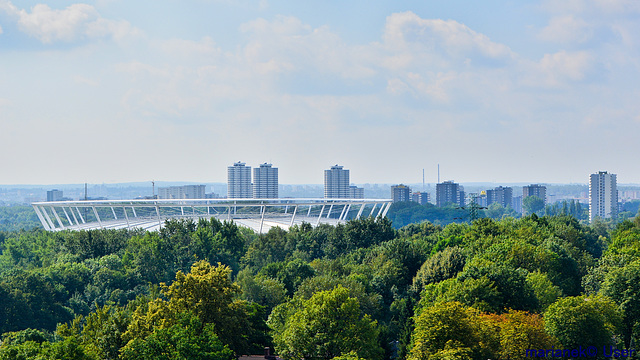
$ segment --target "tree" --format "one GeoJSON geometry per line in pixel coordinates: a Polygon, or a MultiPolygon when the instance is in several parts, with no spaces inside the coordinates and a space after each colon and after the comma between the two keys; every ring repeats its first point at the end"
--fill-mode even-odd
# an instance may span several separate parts
{"type": "Polygon", "coordinates": [[[28,328],[35,328],[51,330],[55,330],[57,323],[71,320],[73,316],[68,308],[63,307],[60,291],[50,279],[35,271],[26,271],[19,269],[14,270],[4,274],[0,282],[0,316],[0,333],[21,330],[28,328]]]}
{"type": "Polygon", "coordinates": [[[507,216],[516,218],[520,215],[516,211],[512,209],[510,205],[508,205],[505,207],[499,203],[495,202],[490,204],[486,210],[484,210],[485,216],[492,219],[499,220],[507,216]]]}
{"type": "Polygon", "coordinates": [[[329,359],[355,352],[358,357],[369,359],[381,359],[383,352],[378,343],[378,323],[370,319],[368,315],[362,315],[358,300],[348,296],[348,290],[341,286],[329,291],[322,291],[315,294],[308,300],[298,300],[298,306],[292,307],[282,304],[280,311],[276,308],[274,318],[269,320],[269,325],[274,329],[273,336],[276,349],[279,355],[286,359],[303,359],[312,360],[329,359]],[[278,318],[278,314],[283,314],[283,317],[278,318]]]}
{"type": "Polygon", "coordinates": [[[560,299],[550,306],[544,316],[546,332],[554,337],[567,349],[577,348],[582,345],[587,344],[600,348],[612,344],[613,335],[617,335],[620,317],[615,304],[609,298],[602,296],[589,297],[585,296],[569,297],[560,299]]]}
{"type": "MultiPolygon", "coordinates": [[[[84,325],[81,331],[80,338],[85,344],[89,344],[102,359],[113,360],[117,359],[120,350],[126,343],[123,338],[123,336],[131,320],[131,311],[127,308],[119,307],[110,305],[106,305],[97,309],[84,318],[84,325]]],[[[73,327],[67,331],[66,324],[58,328],[58,333],[70,335],[73,334],[73,327]]]]}
{"type": "Polygon", "coordinates": [[[55,342],[50,342],[43,339],[36,335],[31,331],[27,331],[27,334],[20,334],[16,337],[5,339],[0,347],[0,360],[29,360],[33,359],[44,360],[98,360],[99,358],[96,354],[88,350],[80,341],[76,336],[70,336],[55,342]]]}
{"type": "Polygon", "coordinates": [[[238,273],[237,282],[242,290],[242,295],[245,300],[259,304],[266,307],[268,314],[276,306],[286,301],[286,290],[284,285],[281,281],[269,277],[252,275],[249,269],[244,269],[238,273]]]}
{"type": "Polygon", "coordinates": [[[250,316],[250,308],[246,301],[234,299],[240,292],[240,287],[230,281],[231,268],[223,265],[213,266],[205,261],[200,261],[191,266],[191,273],[185,274],[180,270],[176,275],[176,280],[169,286],[162,284],[162,292],[169,300],[156,299],[138,307],[132,316],[132,320],[127,331],[124,335],[126,340],[147,337],[158,329],[166,329],[176,324],[182,314],[191,313],[199,318],[203,327],[210,324],[220,340],[238,354],[243,353],[248,350],[251,345],[254,329],[262,327],[264,323],[264,319],[257,316],[250,316]]]}
{"type": "Polygon", "coordinates": [[[491,262],[471,261],[463,272],[458,275],[458,280],[463,281],[470,278],[475,279],[481,279],[485,277],[491,281],[499,295],[501,301],[498,308],[488,309],[482,309],[497,312],[501,312],[505,309],[514,309],[531,311],[536,310],[539,306],[538,302],[531,284],[526,281],[526,277],[527,271],[523,269],[516,269],[508,265],[498,264],[491,262]]]}
{"type": "Polygon", "coordinates": [[[528,273],[526,280],[533,290],[538,301],[540,309],[544,311],[562,295],[562,291],[550,281],[547,275],[538,271],[528,273]]]}
{"type": "Polygon", "coordinates": [[[415,320],[415,328],[411,338],[411,349],[407,360],[438,359],[487,359],[498,352],[498,342],[496,331],[488,328],[477,310],[466,307],[458,302],[442,302],[424,309],[418,314],[415,320]]]}
{"type": "Polygon", "coordinates": [[[524,208],[526,214],[528,215],[536,213],[544,209],[544,200],[536,196],[528,196],[523,199],[523,210],[524,208]]]}
{"type": "Polygon", "coordinates": [[[170,299],[168,308],[178,313],[192,312],[201,319],[203,324],[213,324],[219,337],[225,344],[229,344],[234,351],[241,352],[243,348],[247,346],[243,333],[251,327],[247,322],[246,302],[234,299],[240,292],[238,285],[232,283],[230,277],[231,271],[229,267],[219,264],[215,267],[205,261],[199,261],[193,265],[189,274],[185,274],[180,271],[176,274],[176,280],[169,286],[164,286],[163,291],[170,299]]]}
{"type": "Polygon", "coordinates": [[[234,353],[226,346],[222,344],[215,332],[213,324],[202,325],[201,321],[195,316],[188,313],[182,315],[178,323],[167,328],[159,328],[145,338],[136,338],[123,348],[121,359],[126,360],[183,360],[193,359],[216,360],[231,360],[235,359],[234,353]]]}
{"type": "Polygon", "coordinates": [[[500,349],[501,359],[520,359],[527,349],[550,349],[552,346],[557,345],[555,340],[545,332],[543,318],[539,315],[522,311],[510,310],[509,312],[496,317],[494,320],[498,323],[500,330],[500,349]]]}
{"type": "Polygon", "coordinates": [[[366,360],[360,357],[359,357],[355,351],[351,351],[351,352],[333,358],[333,360],[366,360]]]}
{"type": "Polygon", "coordinates": [[[632,339],[636,341],[640,340],[640,260],[637,260],[632,263],[620,268],[614,269],[606,275],[602,288],[602,294],[609,297],[615,301],[618,306],[622,316],[622,331],[624,343],[626,348],[631,348],[632,339]]]}
{"type": "Polygon", "coordinates": [[[419,291],[426,285],[439,282],[457,276],[457,274],[463,270],[466,259],[459,246],[455,246],[453,247],[449,247],[442,251],[438,252],[424,262],[413,280],[414,287],[419,291]]]}
{"type": "Polygon", "coordinates": [[[522,311],[510,310],[506,313],[499,315],[481,313],[475,309],[467,307],[457,302],[438,303],[422,310],[416,318],[416,325],[412,338],[412,347],[408,360],[427,359],[431,360],[438,359],[472,359],[483,360],[488,358],[511,359],[518,359],[522,357],[526,349],[547,349],[556,344],[555,340],[545,332],[543,320],[541,316],[522,311]]]}

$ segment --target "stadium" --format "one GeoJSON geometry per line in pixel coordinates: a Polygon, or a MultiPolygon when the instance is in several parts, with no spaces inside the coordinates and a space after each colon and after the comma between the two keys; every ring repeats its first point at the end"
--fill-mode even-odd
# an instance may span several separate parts
{"type": "Polygon", "coordinates": [[[272,227],[278,227],[288,230],[291,226],[305,222],[315,226],[322,224],[338,225],[354,218],[385,216],[392,202],[390,199],[305,199],[283,198],[279,199],[160,199],[62,201],[38,202],[31,204],[44,228],[49,231],[105,229],[125,229],[140,228],[150,231],[159,230],[167,219],[191,219],[195,221],[202,218],[208,219],[214,217],[220,220],[233,221],[239,225],[253,229],[256,233],[265,233],[272,227]]]}

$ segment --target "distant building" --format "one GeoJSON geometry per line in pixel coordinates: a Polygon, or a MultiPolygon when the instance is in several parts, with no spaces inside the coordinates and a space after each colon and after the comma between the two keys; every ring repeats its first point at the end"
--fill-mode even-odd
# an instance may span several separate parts
{"type": "Polygon", "coordinates": [[[589,190],[589,219],[592,223],[596,217],[603,218],[615,218],[618,213],[618,205],[617,178],[616,174],[610,174],[605,171],[601,171],[590,175],[589,190]]]}
{"type": "Polygon", "coordinates": [[[350,193],[349,170],[343,169],[343,166],[335,165],[328,170],[324,170],[324,198],[349,198],[350,193]]]}
{"type": "Polygon", "coordinates": [[[228,167],[227,197],[228,198],[253,198],[251,179],[251,168],[244,163],[238,162],[228,167]]]}
{"type": "Polygon", "coordinates": [[[349,198],[354,199],[364,199],[364,188],[351,185],[349,188],[349,198]]]}
{"type": "Polygon", "coordinates": [[[451,181],[445,181],[445,182],[436,184],[436,206],[441,207],[451,203],[461,206],[464,206],[465,202],[465,195],[464,188],[460,185],[451,181]]]}
{"type": "Polygon", "coordinates": [[[265,163],[256,168],[253,169],[253,198],[260,199],[267,199],[278,198],[278,168],[272,167],[272,164],[265,163]]]}
{"type": "Polygon", "coordinates": [[[511,187],[507,187],[499,186],[492,190],[486,190],[486,207],[494,203],[499,203],[502,207],[507,208],[505,207],[511,206],[512,202],[513,195],[513,191],[511,187]]]}
{"type": "Polygon", "coordinates": [[[516,212],[521,213],[523,212],[522,207],[522,203],[523,197],[521,196],[516,196],[512,198],[512,207],[516,212]]]}
{"type": "Polygon", "coordinates": [[[429,193],[425,192],[413,192],[411,195],[411,201],[416,202],[421,205],[425,205],[430,202],[430,197],[429,193]]]}
{"type": "Polygon", "coordinates": [[[411,189],[407,186],[403,184],[401,184],[397,185],[391,186],[391,197],[394,203],[397,202],[406,202],[411,201],[411,189]]]}
{"type": "Polygon", "coordinates": [[[487,196],[487,191],[482,191],[478,194],[475,194],[473,197],[477,205],[481,207],[487,207],[488,203],[487,196]]]}
{"type": "Polygon", "coordinates": [[[205,191],[206,185],[185,185],[183,186],[178,186],[162,187],[158,188],[158,199],[205,199],[205,191]]]}
{"type": "Polygon", "coordinates": [[[523,199],[527,198],[529,196],[536,196],[541,199],[542,199],[545,205],[546,205],[547,201],[546,200],[546,187],[542,185],[538,184],[531,184],[531,185],[523,187],[523,196],[522,194],[523,199]]]}
{"type": "Polygon", "coordinates": [[[63,191],[55,189],[47,191],[47,201],[62,201],[64,197],[63,196],[63,191]]]}
{"type": "Polygon", "coordinates": [[[475,202],[476,205],[482,208],[486,207],[487,198],[486,195],[485,191],[481,191],[480,193],[467,193],[466,195],[468,198],[466,203],[469,204],[475,202]]]}

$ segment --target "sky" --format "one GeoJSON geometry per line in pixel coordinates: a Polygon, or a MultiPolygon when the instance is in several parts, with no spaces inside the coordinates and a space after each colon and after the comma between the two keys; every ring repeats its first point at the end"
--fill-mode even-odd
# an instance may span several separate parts
{"type": "Polygon", "coordinates": [[[138,181],[226,182],[227,167],[240,160],[253,168],[266,161],[279,168],[279,182],[285,184],[321,184],[324,170],[337,163],[351,170],[351,183],[420,183],[424,169],[427,182],[436,182],[439,163],[441,181],[474,182],[587,183],[590,172],[607,171],[618,174],[618,183],[640,183],[640,167],[636,164],[640,145],[640,2],[636,0],[385,1],[157,0],[34,1],[0,0],[0,184],[112,183],[138,181]]]}

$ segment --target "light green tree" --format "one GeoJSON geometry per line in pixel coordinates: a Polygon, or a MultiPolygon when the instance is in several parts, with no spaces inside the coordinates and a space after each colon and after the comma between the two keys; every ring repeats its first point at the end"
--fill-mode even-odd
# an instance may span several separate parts
{"type": "Polygon", "coordinates": [[[162,292],[170,300],[155,299],[138,307],[134,312],[126,333],[122,336],[129,342],[137,338],[145,338],[158,329],[165,329],[175,325],[182,314],[191,313],[201,321],[202,327],[211,324],[216,334],[220,340],[238,354],[247,351],[251,345],[256,328],[264,324],[264,320],[250,316],[250,306],[246,301],[234,299],[241,292],[239,287],[230,280],[231,268],[220,264],[213,266],[205,261],[200,261],[191,266],[191,273],[185,274],[180,271],[176,274],[176,280],[169,286],[162,284],[162,292]]]}
{"type": "Polygon", "coordinates": [[[566,348],[576,348],[581,345],[586,344],[600,347],[612,344],[614,335],[618,335],[618,329],[621,319],[615,304],[611,299],[603,296],[579,296],[562,298],[550,305],[544,317],[545,323],[545,329],[547,333],[554,337],[566,348]]]}
{"type": "Polygon", "coordinates": [[[498,347],[496,332],[485,328],[488,323],[483,323],[479,312],[475,309],[466,307],[459,302],[440,302],[422,310],[415,320],[415,326],[411,341],[411,348],[408,358],[409,360],[438,359],[485,359],[496,353],[498,349],[491,349],[498,347]]]}
{"type": "Polygon", "coordinates": [[[154,330],[152,334],[144,338],[136,338],[123,348],[120,359],[125,360],[180,360],[195,359],[218,360],[231,360],[235,359],[234,353],[217,338],[213,324],[208,324],[203,327],[201,321],[195,316],[188,313],[182,315],[177,323],[167,328],[159,328],[154,330]]]}
{"type": "Polygon", "coordinates": [[[269,325],[274,329],[273,336],[276,350],[280,356],[288,360],[299,359],[313,360],[330,359],[354,352],[360,358],[373,359],[381,359],[383,352],[378,343],[379,330],[376,322],[367,315],[362,315],[358,299],[349,297],[347,288],[339,286],[330,291],[322,291],[315,294],[308,300],[294,300],[295,305],[283,304],[276,308],[269,321],[269,325]]]}

